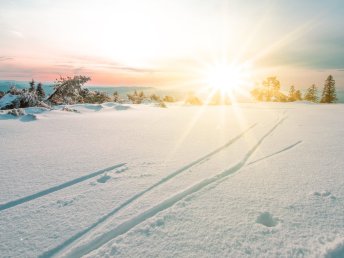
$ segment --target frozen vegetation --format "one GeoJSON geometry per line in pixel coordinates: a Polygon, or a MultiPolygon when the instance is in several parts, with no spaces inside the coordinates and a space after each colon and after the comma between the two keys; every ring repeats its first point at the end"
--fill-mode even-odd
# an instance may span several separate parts
{"type": "Polygon", "coordinates": [[[296,103],[257,103],[217,106],[192,106],[179,103],[167,104],[168,108],[156,108],[154,104],[141,105],[108,102],[100,104],[59,105],[53,110],[43,107],[22,108],[18,117],[1,110],[0,117],[0,257],[243,257],[344,257],[344,172],[344,134],[343,127],[344,105],[296,103]]]}

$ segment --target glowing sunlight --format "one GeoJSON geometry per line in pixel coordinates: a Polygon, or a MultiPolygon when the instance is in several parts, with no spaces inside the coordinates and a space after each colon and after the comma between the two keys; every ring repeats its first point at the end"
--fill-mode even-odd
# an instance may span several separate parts
{"type": "Polygon", "coordinates": [[[237,89],[241,87],[248,86],[246,85],[251,84],[250,79],[251,73],[250,69],[248,65],[239,65],[237,66],[224,63],[220,63],[210,67],[206,72],[206,80],[208,85],[216,90],[220,90],[223,93],[230,93],[237,89]]]}

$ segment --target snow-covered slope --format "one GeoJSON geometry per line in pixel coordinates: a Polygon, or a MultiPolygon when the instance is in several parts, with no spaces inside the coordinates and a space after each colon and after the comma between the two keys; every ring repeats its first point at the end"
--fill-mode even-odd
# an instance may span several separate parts
{"type": "Polygon", "coordinates": [[[344,105],[309,105],[302,103],[243,104],[238,106],[214,107],[171,106],[165,109],[144,105],[119,105],[108,103],[101,105],[77,105],[58,110],[41,112],[26,110],[26,114],[34,113],[35,119],[26,124],[20,119],[8,119],[8,115],[0,115],[0,257],[66,256],[113,257],[344,257],[344,158],[344,132],[343,125],[344,105]]]}

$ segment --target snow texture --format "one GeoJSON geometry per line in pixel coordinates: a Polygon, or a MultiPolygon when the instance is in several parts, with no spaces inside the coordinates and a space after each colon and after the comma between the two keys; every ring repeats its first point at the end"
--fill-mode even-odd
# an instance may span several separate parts
{"type": "Polygon", "coordinates": [[[37,108],[24,109],[25,114],[17,117],[1,111],[0,116],[0,257],[237,257],[344,257],[344,176],[343,171],[344,133],[341,118],[344,114],[344,105],[309,105],[305,103],[254,103],[229,106],[214,106],[196,107],[171,104],[166,110],[150,105],[125,105],[110,103],[60,106],[52,110],[37,108]],[[66,112],[67,108],[78,112],[66,112]],[[23,123],[24,117],[30,123],[23,123]]]}

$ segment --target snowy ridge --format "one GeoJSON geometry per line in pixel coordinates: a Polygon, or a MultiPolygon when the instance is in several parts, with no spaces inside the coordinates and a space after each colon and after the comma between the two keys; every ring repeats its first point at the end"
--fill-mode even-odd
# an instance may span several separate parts
{"type": "Polygon", "coordinates": [[[55,192],[71,186],[97,176],[104,173],[115,169],[123,166],[127,163],[121,163],[116,165],[94,172],[86,175],[69,181],[53,187],[44,190],[31,195],[26,196],[6,203],[1,205],[0,206],[0,211],[2,211],[16,206],[33,200],[44,196],[55,192]]]}
{"type": "MultiPolygon", "coordinates": [[[[239,171],[247,162],[247,161],[262,143],[286,118],[283,118],[275,124],[266,134],[261,137],[258,141],[246,154],[242,160],[232,167],[210,178],[206,179],[195,185],[177,194],[149,209],[135,217],[119,225],[115,228],[111,230],[104,233],[88,243],[75,248],[66,254],[63,255],[66,257],[81,257],[97,249],[109,241],[127,232],[133,228],[137,225],[150,218],[154,216],[160,212],[172,206],[179,201],[186,197],[199,191],[210,184],[225,178],[239,171]]],[[[47,257],[46,254],[41,257],[47,257]]]]}

